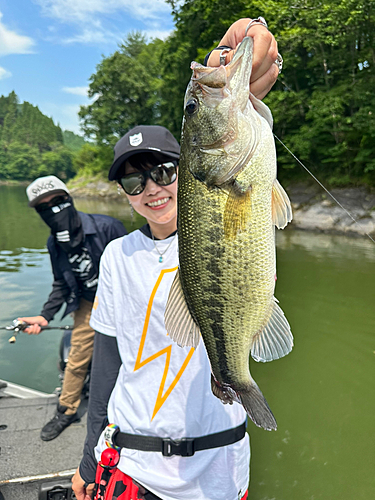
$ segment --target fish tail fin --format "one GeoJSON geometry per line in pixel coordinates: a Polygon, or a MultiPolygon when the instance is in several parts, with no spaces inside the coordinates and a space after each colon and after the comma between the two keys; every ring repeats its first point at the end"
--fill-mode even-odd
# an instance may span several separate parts
{"type": "Polygon", "coordinates": [[[240,391],[236,391],[242,405],[253,422],[259,427],[261,427],[266,430],[277,430],[277,424],[274,416],[268,405],[268,404],[261,391],[255,381],[253,381],[247,386],[246,390],[240,391]]]}

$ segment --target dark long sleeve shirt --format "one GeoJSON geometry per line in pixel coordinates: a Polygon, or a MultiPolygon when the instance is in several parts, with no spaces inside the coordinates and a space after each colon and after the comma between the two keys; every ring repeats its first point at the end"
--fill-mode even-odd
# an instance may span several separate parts
{"type": "MultiPolygon", "coordinates": [[[[47,246],[50,256],[54,280],[52,287],[52,291],[43,307],[41,314],[47,321],[51,321],[55,315],[60,309],[65,302],[67,305],[63,317],[77,309],[79,307],[80,293],[80,288],[68,259],[67,255],[58,245],[54,236],[52,234],[47,241],[47,246]]],[[[125,235],[127,232],[123,225],[119,220],[105,215],[95,214],[87,214],[82,212],[78,212],[81,218],[83,230],[85,237],[85,245],[90,253],[94,265],[98,271],[100,258],[107,244],[114,239],[125,235]]]]}
{"type": "Polygon", "coordinates": [[[108,423],[107,416],[107,407],[110,396],[115,385],[121,364],[121,360],[118,349],[116,338],[95,332],[94,347],[91,372],[87,424],[87,435],[84,447],[83,458],[79,468],[82,479],[89,484],[95,482],[95,476],[97,463],[94,453],[94,449],[97,444],[100,435],[108,423]]]}

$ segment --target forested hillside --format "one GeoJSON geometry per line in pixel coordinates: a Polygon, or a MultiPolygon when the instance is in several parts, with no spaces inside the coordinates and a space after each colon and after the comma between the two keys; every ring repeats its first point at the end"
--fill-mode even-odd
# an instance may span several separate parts
{"type": "Polygon", "coordinates": [[[54,124],[52,119],[42,114],[38,107],[34,106],[27,102],[20,104],[16,94],[13,90],[8,96],[0,96],[0,180],[31,180],[39,176],[52,174],[66,180],[75,175],[74,155],[84,144],[84,139],[68,131],[63,132],[59,126],[54,124]]]}
{"type": "MultiPolygon", "coordinates": [[[[274,117],[274,132],[315,174],[330,184],[339,185],[362,183],[375,185],[375,2],[371,0],[292,0],[270,1],[228,0],[167,0],[173,9],[175,29],[166,41],[156,40],[148,42],[140,33],[131,33],[118,50],[98,64],[96,73],[91,76],[89,95],[97,99],[91,104],[81,108],[80,113],[85,133],[97,143],[98,147],[91,146],[91,156],[96,148],[97,170],[105,150],[109,156],[113,145],[119,137],[136,124],[160,124],[169,128],[179,139],[184,92],[190,76],[190,61],[202,62],[205,54],[216,45],[231,23],[241,17],[265,17],[279,44],[279,49],[284,59],[284,68],[278,82],[264,101],[270,106],[274,117]]],[[[278,144],[280,178],[297,179],[308,176],[286,150],[278,144]]],[[[106,170],[109,164],[103,161],[106,170]]]]}
{"type": "MultiPolygon", "coordinates": [[[[64,132],[30,103],[19,104],[15,93],[0,98],[0,179],[28,179],[51,172],[65,179],[77,172],[84,175],[106,174],[112,158],[112,146],[130,128],[138,124],[164,124],[179,140],[185,89],[191,75],[190,64],[192,60],[203,62],[204,55],[216,46],[231,23],[241,17],[265,17],[279,44],[279,50],[284,59],[284,68],[277,83],[264,100],[273,113],[275,134],[322,180],[331,185],[375,184],[375,2],[371,0],[270,0],[266,2],[257,0],[165,0],[171,5],[176,27],[166,40],[149,40],[141,33],[131,32],[115,52],[99,61],[95,73],[89,77],[89,96],[95,99],[88,105],[81,107],[79,114],[83,131],[90,142],[83,144],[82,138],[64,132]]],[[[277,141],[279,176],[282,180],[307,180],[307,174],[277,141]]]]}

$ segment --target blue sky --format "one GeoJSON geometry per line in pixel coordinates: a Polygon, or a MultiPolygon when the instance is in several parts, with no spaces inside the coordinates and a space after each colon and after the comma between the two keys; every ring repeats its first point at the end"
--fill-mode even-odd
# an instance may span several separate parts
{"type": "Polygon", "coordinates": [[[165,38],[173,28],[173,22],[170,12],[170,6],[163,0],[0,0],[0,95],[8,95],[13,89],[19,97],[21,102],[26,101],[38,106],[43,113],[51,117],[64,129],[80,133],[77,113],[80,105],[90,103],[87,94],[88,81],[102,57],[112,54],[130,31],[141,30],[150,38],[154,37],[165,38]]]}

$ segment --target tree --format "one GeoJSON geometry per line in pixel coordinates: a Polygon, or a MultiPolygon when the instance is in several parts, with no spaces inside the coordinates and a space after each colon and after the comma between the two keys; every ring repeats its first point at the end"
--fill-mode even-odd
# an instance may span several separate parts
{"type": "MultiPolygon", "coordinates": [[[[55,125],[52,118],[45,116],[38,108],[27,102],[19,104],[18,98],[14,91],[7,96],[0,96],[0,179],[31,180],[37,176],[53,174],[65,179],[72,177],[75,173],[73,162],[73,153],[67,148],[63,146],[63,133],[59,125],[55,125]]],[[[69,137],[72,142],[76,136],[71,132],[69,137]]],[[[80,137],[80,144],[85,141],[80,137]]]]}
{"type": "MultiPolygon", "coordinates": [[[[375,69],[375,2],[370,0],[271,0],[265,2],[258,0],[167,0],[171,6],[176,28],[165,41],[155,40],[148,42],[139,34],[132,34],[111,57],[103,58],[91,80],[89,95],[98,97],[92,105],[80,109],[84,132],[100,144],[112,144],[131,127],[141,123],[165,125],[179,140],[185,90],[191,74],[190,63],[193,59],[201,63],[205,54],[216,45],[230,24],[241,17],[264,15],[277,40],[284,59],[284,68],[278,82],[265,99],[274,115],[274,133],[322,179],[333,184],[364,182],[375,185],[375,69]]],[[[293,180],[301,177],[301,169],[289,153],[277,143],[280,177],[293,180]]]]}
{"type": "Polygon", "coordinates": [[[93,138],[100,144],[113,144],[133,126],[143,123],[151,124],[156,122],[160,114],[159,109],[158,90],[160,86],[160,76],[158,70],[159,53],[163,42],[158,39],[147,45],[144,36],[139,33],[131,33],[115,53],[101,61],[95,74],[90,77],[89,96],[97,98],[91,105],[81,107],[79,115],[82,120],[82,127],[87,137],[93,138]]]}

